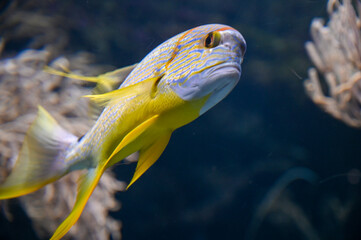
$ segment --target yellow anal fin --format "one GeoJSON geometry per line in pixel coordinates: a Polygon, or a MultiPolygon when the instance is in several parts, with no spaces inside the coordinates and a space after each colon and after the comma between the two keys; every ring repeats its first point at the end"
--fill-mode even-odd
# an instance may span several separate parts
{"type": "Polygon", "coordinates": [[[146,171],[153,165],[163,152],[168,143],[171,136],[171,132],[168,132],[160,137],[153,143],[149,146],[144,149],[141,149],[139,154],[139,161],[138,161],[136,169],[132,179],[129,184],[128,183],[127,189],[146,171]]]}
{"type": "Polygon", "coordinates": [[[113,71],[98,75],[99,76],[85,76],[77,74],[72,73],[69,69],[64,69],[64,71],[60,71],[55,69],[48,66],[44,67],[44,71],[50,74],[66,77],[83,81],[93,82],[99,84],[96,86],[100,88],[96,90],[97,95],[98,94],[108,92],[115,89],[116,88],[123,82],[130,73],[137,65],[138,64],[134,64],[129,66],[118,69],[117,69],[113,71]]]}
{"type": "Polygon", "coordinates": [[[87,170],[88,172],[81,176],[79,180],[78,191],[76,201],[73,208],[71,212],[68,216],[61,224],[56,230],[50,240],[57,240],[62,238],[78,220],[88,200],[99,181],[101,176],[104,172],[105,168],[104,169],[105,164],[99,167],[87,170]]]}

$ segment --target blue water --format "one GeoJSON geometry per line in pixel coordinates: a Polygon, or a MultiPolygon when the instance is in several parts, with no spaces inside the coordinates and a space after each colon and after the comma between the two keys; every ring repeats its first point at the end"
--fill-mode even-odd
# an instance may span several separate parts
{"type": "MultiPolygon", "coordinates": [[[[312,66],[304,49],[304,43],[310,39],[309,26],[313,17],[326,17],[326,1],[311,0],[245,1],[226,0],[192,1],[106,1],[85,0],[81,1],[55,1],[38,7],[40,11],[72,19],[64,29],[71,35],[66,52],[87,51],[96,54],[96,62],[109,64],[119,67],[132,64],[139,61],[156,46],[179,32],[205,23],[220,23],[230,25],[240,31],[246,39],[248,48],[243,65],[243,72],[240,83],[225,100],[194,122],[174,132],[169,145],[157,163],[138,180],[128,191],[116,195],[122,203],[122,209],[111,214],[123,223],[122,232],[124,240],[174,239],[204,240],[234,239],[361,239],[361,189],[360,185],[361,155],[361,131],[347,126],[324,112],[312,103],[305,94],[302,83],[307,77],[307,69],[312,66]],[[280,183],[286,174],[291,174],[296,179],[280,183]]],[[[119,179],[130,181],[135,165],[121,165],[114,169],[119,179]]],[[[18,45],[11,46],[11,51],[21,50],[26,44],[20,41],[18,45]]]]}

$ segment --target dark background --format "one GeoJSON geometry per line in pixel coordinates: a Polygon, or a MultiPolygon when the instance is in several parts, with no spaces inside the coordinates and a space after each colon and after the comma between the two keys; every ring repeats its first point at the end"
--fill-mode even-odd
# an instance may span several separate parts
{"type": "MultiPolygon", "coordinates": [[[[49,1],[16,1],[15,11],[25,10],[54,18],[54,29],[60,29],[67,40],[62,49],[62,55],[85,51],[95,54],[95,63],[111,65],[115,68],[139,62],[147,53],[164,41],[178,33],[202,24],[219,23],[230,25],[240,31],[246,39],[248,48],[243,65],[241,81],[228,97],[196,121],[174,132],[170,142],[160,159],[127,191],[116,195],[122,203],[122,210],[111,214],[123,222],[123,240],[168,239],[188,239],[192,240],[215,239],[361,239],[361,202],[360,173],[361,165],[360,130],[351,128],[323,112],[308,99],[303,88],[303,82],[307,77],[307,69],[312,66],[304,49],[304,43],[309,40],[309,25],[314,17],[326,17],[326,1],[312,0],[245,1],[225,0],[148,1],[144,0],[122,1],[110,0],[106,1],[86,0],[66,1],[54,0],[49,1]],[[281,181],[285,176],[291,176],[287,180],[281,181]]],[[[28,47],[38,47],[31,36],[14,37],[2,54],[9,57],[28,47]]],[[[129,181],[135,168],[134,164],[117,166],[114,170],[119,179],[129,181]]],[[[11,31],[16,32],[18,25],[0,29],[2,35],[10,35],[11,31]]],[[[14,1],[7,0],[0,4],[1,11],[5,12],[14,1]]],[[[0,226],[17,229],[27,226],[26,222],[0,226]]],[[[31,235],[28,239],[37,239],[31,235]]]]}

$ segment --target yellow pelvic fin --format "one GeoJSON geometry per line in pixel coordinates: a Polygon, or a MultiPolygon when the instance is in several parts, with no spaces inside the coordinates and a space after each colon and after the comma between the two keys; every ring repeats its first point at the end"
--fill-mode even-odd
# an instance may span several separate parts
{"type": "Polygon", "coordinates": [[[149,146],[145,148],[140,150],[139,160],[134,174],[133,177],[127,187],[127,189],[147,170],[153,165],[160,156],[164,150],[168,143],[171,136],[171,132],[168,132],[160,137],[153,143],[149,146]]]}
{"type": "Polygon", "coordinates": [[[62,238],[78,220],[88,200],[99,181],[105,169],[105,164],[96,168],[90,169],[89,168],[88,172],[81,176],[79,180],[78,191],[76,201],[73,208],[71,212],[68,216],[61,224],[56,230],[50,240],[57,240],[62,238]]]}
{"type": "Polygon", "coordinates": [[[69,133],[59,126],[54,118],[43,108],[39,105],[38,115],[28,130],[24,140],[23,145],[20,151],[19,156],[13,168],[11,173],[0,187],[0,199],[6,199],[16,197],[30,193],[58,179],[67,173],[69,167],[64,158],[64,153],[71,143],[76,142],[77,138],[73,135],[69,133]]]}
{"type": "Polygon", "coordinates": [[[158,115],[156,115],[148,119],[139,125],[126,135],[112,153],[109,158],[108,161],[123,148],[127,145],[133,141],[148,129],[152,126],[153,126],[157,119],[158,119],[158,115]]]}

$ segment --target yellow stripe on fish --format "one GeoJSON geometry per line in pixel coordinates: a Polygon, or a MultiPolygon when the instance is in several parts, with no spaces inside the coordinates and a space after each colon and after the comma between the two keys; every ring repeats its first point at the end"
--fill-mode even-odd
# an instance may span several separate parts
{"type": "Polygon", "coordinates": [[[224,98],[236,85],[241,75],[241,66],[246,48],[245,40],[238,31],[228,26],[217,24],[210,24],[191,29],[177,35],[160,45],[151,52],[138,64],[94,77],[86,77],[49,69],[45,70],[51,73],[97,83],[97,94],[86,96],[104,108],[93,127],[80,140],[60,127],[54,119],[41,106],[37,117],[27,132],[19,157],[10,175],[0,187],[0,199],[14,198],[32,192],[72,171],[83,169],[89,170],[81,178],[78,188],[78,195],[73,209],[69,215],[57,229],[51,239],[59,239],[65,235],[80,216],[87,201],[105,170],[135,152],[139,151],[139,158],[134,175],[128,186],[132,185],[162,154],[174,130],[194,120],[224,98]],[[118,89],[109,91],[122,82],[118,89]]]}

